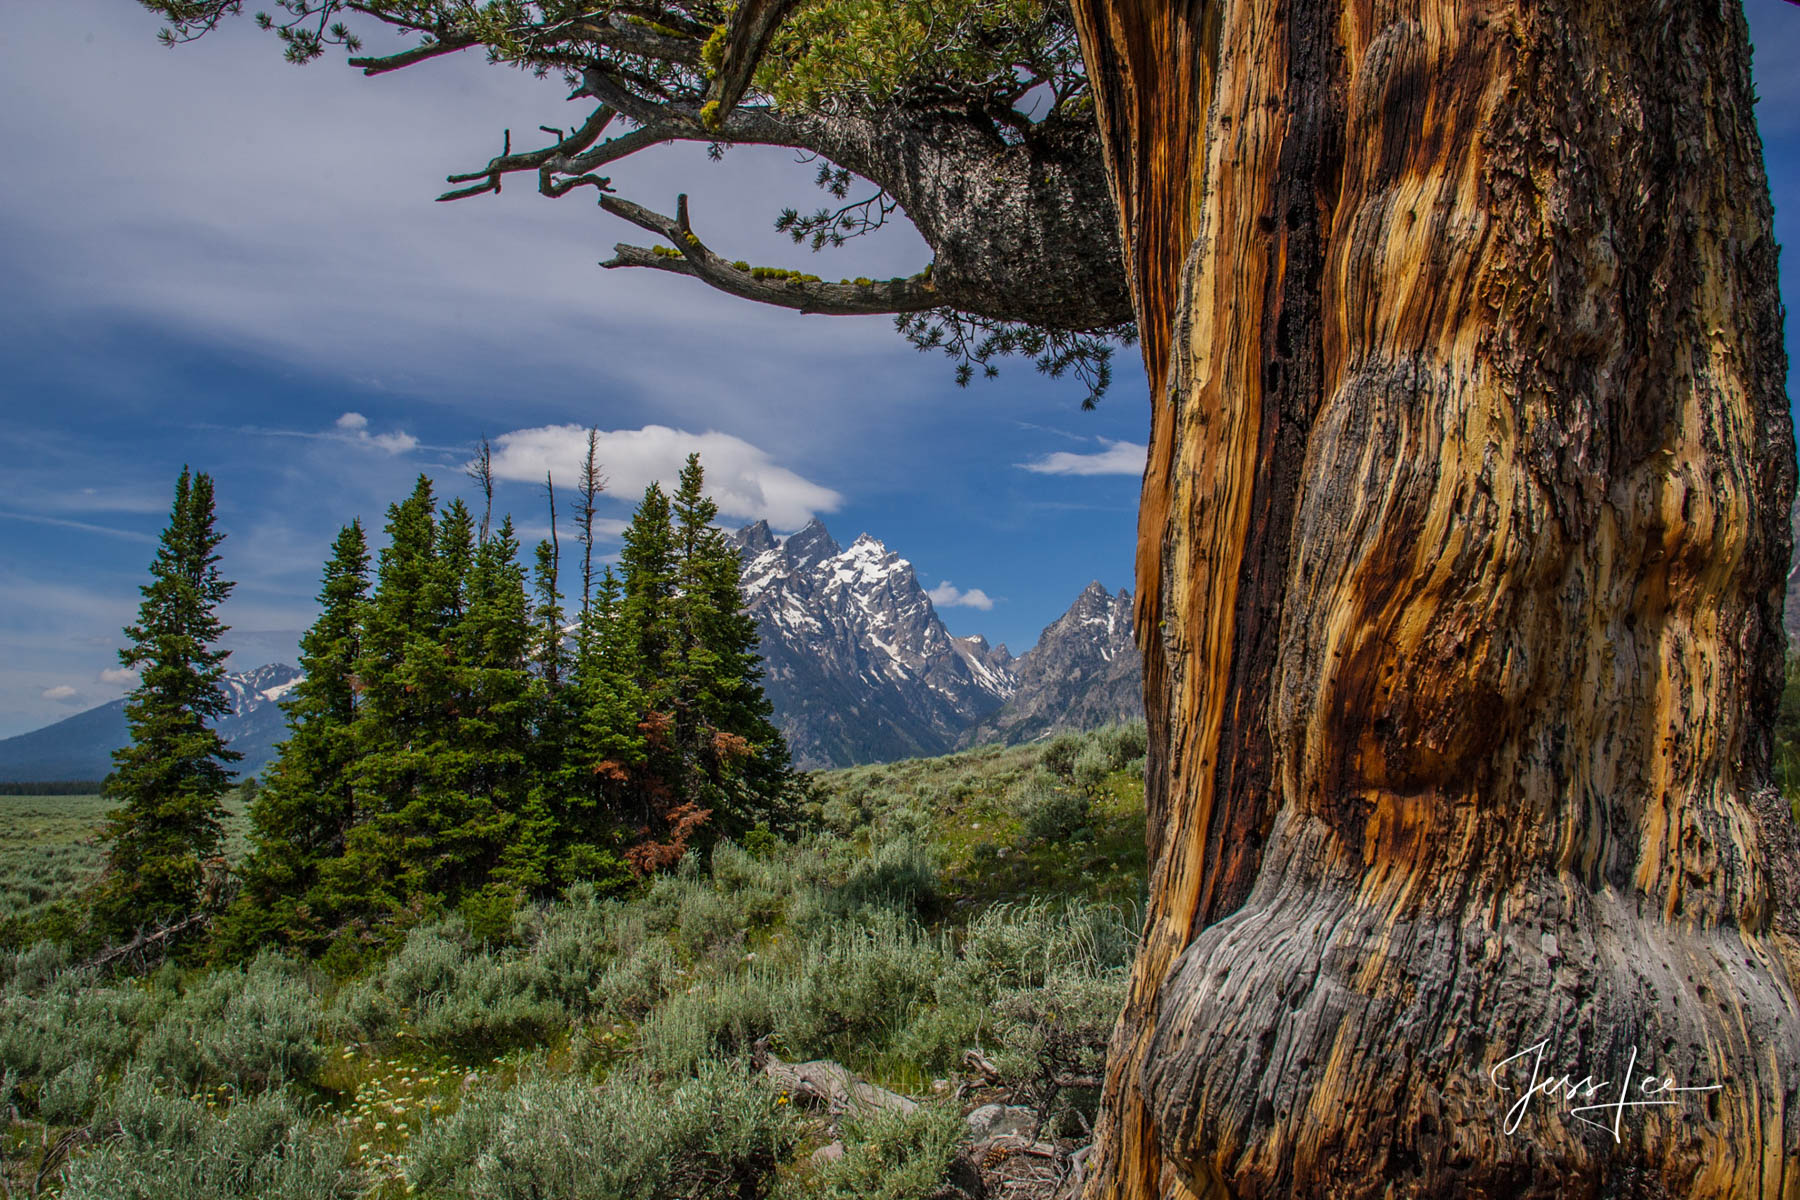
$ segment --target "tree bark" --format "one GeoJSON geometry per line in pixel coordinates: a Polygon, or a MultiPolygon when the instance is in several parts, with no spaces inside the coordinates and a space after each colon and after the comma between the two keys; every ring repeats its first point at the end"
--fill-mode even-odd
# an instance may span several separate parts
{"type": "Polygon", "coordinates": [[[1770,784],[1770,725],[1782,681],[1781,605],[1795,467],[1769,198],[1752,108],[1747,35],[1737,4],[1492,0],[1073,0],[1097,103],[1154,407],[1138,545],[1137,621],[1149,717],[1151,897],[1145,937],[1110,1058],[1092,1197],[1800,1197],[1800,854],[1789,810],[1770,784]],[[1594,1098],[1532,1097],[1506,1129],[1537,1062],[1542,1076],[1606,1082],[1594,1098]],[[1573,1115],[1576,1106],[1651,1098],[1644,1075],[1695,1088],[1662,1105],[1573,1115]]]}

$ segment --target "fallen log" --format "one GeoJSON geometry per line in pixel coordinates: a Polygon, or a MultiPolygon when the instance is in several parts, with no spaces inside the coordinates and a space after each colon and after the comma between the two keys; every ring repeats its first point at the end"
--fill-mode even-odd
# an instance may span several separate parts
{"type": "Polygon", "coordinates": [[[787,1063],[768,1050],[764,1040],[753,1046],[752,1065],[789,1093],[794,1100],[821,1105],[834,1117],[841,1114],[866,1115],[884,1112],[895,1112],[905,1115],[916,1111],[918,1104],[909,1098],[861,1080],[841,1064],[827,1060],[787,1063]]]}

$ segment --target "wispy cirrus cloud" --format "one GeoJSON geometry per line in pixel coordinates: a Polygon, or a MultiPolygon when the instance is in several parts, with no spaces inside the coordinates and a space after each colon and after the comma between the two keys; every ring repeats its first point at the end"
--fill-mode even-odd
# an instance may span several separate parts
{"type": "MultiPolygon", "coordinates": [[[[243,426],[231,431],[243,435],[274,438],[286,438],[337,443],[380,452],[391,456],[404,454],[420,448],[442,451],[460,451],[463,447],[424,446],[417,437],[403,430],[396,429],[381,433],[371,432],[369,419],[361,413],[348,411],[340,415],[329,428],[321,430],[294,429],[258,426],[243,426]]],[[[201,424],[200,429],[213,430],[218,427],[201,424]]]]}
{"type": "Polygon", "coordinates": [[[26,513],[9,510],[0,510],[0,519],[19,521],[34,524],[69,529],[153,545],[157,539],[153,536],[144,532],[55,517],[41,514],[26,513]]]}
{"type": "Polygon", "coordinates": [[[1145,467],[1148,447],[1136,443],[1100,438],[1104,449],[1095,453],[1055,452],[1038,459],[1016,465],[1028,471],[1040,474],[1082,476],[1122,475],[1141,476],[1145,467]]]}

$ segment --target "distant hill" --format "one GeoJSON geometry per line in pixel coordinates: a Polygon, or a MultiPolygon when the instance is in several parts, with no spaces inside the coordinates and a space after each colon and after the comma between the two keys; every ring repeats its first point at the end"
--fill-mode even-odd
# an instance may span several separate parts
{"type": "MultiPolygon", "coordinates": [[[[85,711],[41,729],[0,741],[0,781],[101,780],[112,770],[111,752],[127,743],[129,737],[122,699],[85,711]]],[[[236,768],[240,777],[260,773],[273,758],[276,745],[286,732],[285,717],[277,701],[302,676],[296,668],[283,664],[272,664],[226,676],[225,685],[233,710],[216,726],[232,747],[246,756],[236,768]]]]}

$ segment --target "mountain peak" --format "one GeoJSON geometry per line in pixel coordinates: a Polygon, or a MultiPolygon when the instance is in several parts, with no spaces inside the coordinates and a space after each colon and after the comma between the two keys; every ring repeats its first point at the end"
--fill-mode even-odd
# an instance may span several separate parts
{"type": "Polygon", "coordinates": [[[831,557],[841,554],[841,548],[830,535],[822,521],[816,516],[798,531],[788,536],[782,543],[785,553],[796,569],[804,571],[831,557]]]}
{"type": "Polygon", "coordinates": [[[741,551],[747,556],[753,556],[775,548],[778,543],[767,521],[759,520],[740,529],[733,535],[733,539],[741,551]]]}
{"type": "Polygon", "coordinates": [[[1132,636],[1131,594],[1123,590],[1115,597],[1096,581],[1088,585],[1063,615],[1044,630],[1035,646],[1015,661],[1013,672],[1018,684],[1014,694],[999,711],[966,734],[961,743],[966,745],[994,739],[1014,743],[1043,737],[1061,728],[1087,728],[1141,716],[1142,667],[1132,636]]]}

